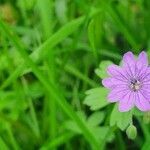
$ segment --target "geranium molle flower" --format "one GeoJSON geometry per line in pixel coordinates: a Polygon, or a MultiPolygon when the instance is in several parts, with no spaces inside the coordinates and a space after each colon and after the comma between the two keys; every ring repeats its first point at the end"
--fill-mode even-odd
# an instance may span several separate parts
{"type": "Polygon", "coordinates": [[[119,104],[119,111],[123,112],[128,111],[134,107],[135,105],[139,110],[144,111],[149,111],[150,109],[150,68],[148,65],[148,60],[146,52],[142,51],[139,55],[137,59],[134,56],[132,52],[127,52],[123,57],[123,63],[122,67],[120,67],[116,65],[110,65],[107,69],[107,71],[110,77],[105,79],[103,79],[102,83],[105,87],[110,89],[110,92],[108,96],[108,101],[111,102],[118,102],[119,104]]]}

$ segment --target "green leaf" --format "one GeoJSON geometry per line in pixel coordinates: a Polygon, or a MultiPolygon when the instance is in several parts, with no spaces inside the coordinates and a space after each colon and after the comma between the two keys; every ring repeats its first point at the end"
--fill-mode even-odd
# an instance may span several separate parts
{"type": "Polygon", "coordinates": [[[102,87],[98,87],[100,88],[95,88],[87,91],[86,93],[87,95],[84,101],[84,104],[88,105],[89,107],[90,105],[90,109],[93,110],[97,110],[102,108],[106,106],[108,103],[106,99],[108,92],[108,90],[102,87]]]}
{"type": "Polygon", "coordinates": [[[108,77],[107,71],[107,67],[112,64],[114,64],[110,61],[102,61],[99,66],[100,67],[96,69],[95,72],[101,79],[103,79],[107,77],[108,77]]]}
{"type": "Polygon", "coordinates": [[[129,125],[132,121],[132,111],[126,112],[119,112],[118,109],[118,105],[117,104],[115,105],[110,117],[110,126],[114,126],[115,125],[121,129],[121,130],[125,130],[129,125]]]}
{"type": "Polygon", "coordinates": [[[90,127],[90,129],[93,133],[97,139],[97,140],[102,141],[106,136],[109,130],[109,127],[104,127],[106,126],[100,127],[96,126],[98,127],[90,127]]]}
{"type": "MultiPolygon", "coordinates": [[[[106,136],[108,136],[106,140],[109,141],[111,141],[114,137],[113,133],[109,134],[109,135],[108,137],[109,127],[107,126],[97,126],[103,121],[104,117],[104,112],[101,112],[99,111],[94,113],[86,119],[86,116],[82,113],[84,112],[79,112],[78,115],[82,120],[83,121],[84,121],[88,128],[93,134],[98,141],[102,141],[106,136]]],[[[64,122],[64,127],[68,130],[72,131],[77,134],[82,134],[82,132],[75,122],[71,120],[64,122]]]]}
{"type": "Polygon", "coordinates": [[[64,127],[69,130],[74,132],[78,134],[81,134],[82,132],[75,122],[70,120],[68,122],[67,120],[64,124],[64,127]]]}
{"type": "MultiPolygon", "coordinates": [[[[82,132],[81,130],[75,122],[71,120],[69,120],[65,122],[64,125],[65,128],[79,134],[83,133],[82,132]]],[[[86,115],[83,113],[85,112],[79,111],[78,110],[77,114],[80,119],[84,122],[86,121],[86,115]]]]}
{"type": "Polygon", "coordinates": [[[103,121],[105,116],[104,112],[97,111],[99,112],[95,112],[88,118],[87,122],[89,125],[90,126],[96,126],[100,124],[101,122],[102,124],[102,120],[103,121]]]}
{"type": "Polygon", "coordinates": [[[114,135],[111,131],[111,134],[109,131],[109,127],[107,126],[97,126],[95,127],[90,127],[90,129],[93,133],[97,139],[99,141],[103,141],[104,138],[107,137],[106,140],[108,142],[112,141],[114,139],[114,135]]]}

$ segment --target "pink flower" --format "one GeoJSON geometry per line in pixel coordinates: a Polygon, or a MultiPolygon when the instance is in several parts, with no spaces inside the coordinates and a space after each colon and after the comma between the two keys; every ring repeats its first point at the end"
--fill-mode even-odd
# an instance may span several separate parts
{"type": "Polygon", "coordinates": [[[120,67],[116,65],[110,65],[107,69],[107,71],[110,77],[105,79],[103,79],[102,83],[105,87],[110,89],[111,90],[108,96],[109,103],[110,102],[118,102],[119,104],[119,111],[123,112],[128,111],[134,107],[135,105],[139,110],[144,111],[149,111],[150,109],[150,68],[148,65],[148,60],[146,52],[142,51],[139,55],[137,59],[136,60],[132,52],[127,52],[123,57],[123,65],[124,66],[120,67]]]}

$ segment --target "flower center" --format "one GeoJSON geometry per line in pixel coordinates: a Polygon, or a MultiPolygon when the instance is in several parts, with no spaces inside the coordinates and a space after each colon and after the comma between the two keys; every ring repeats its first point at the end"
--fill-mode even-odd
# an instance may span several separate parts
{"type": "Polygon", "coordinates": [[[141,88],[141,84],[140,81],[139,81],[135,79],[133,79],[132,81],[131,79],[130,87],[134,92],[139,90],[141,88]]]}

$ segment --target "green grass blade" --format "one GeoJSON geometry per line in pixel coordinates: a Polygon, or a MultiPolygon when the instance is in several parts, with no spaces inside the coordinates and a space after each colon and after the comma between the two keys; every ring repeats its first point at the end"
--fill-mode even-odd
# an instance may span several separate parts
{"type": "Polygon", "coordinates": [[[75,135],[72,133],[66,133],[58,137],[53,140],[47,141],[46,145],[45,143],[44,146],[41,147],[40,150],[44,150],[51,149],[55,147],[57,147],[66,142],[68,142],[68,140],[69,140],[75,135]]]}
{"type": "Polygon", "coordinates": [[[53,5],[53,0],[39,0],[37,1],[38,9],[40,14],[41,22],[43,28],[44,34],[45,39],[46,39],[51,36],[52,32],[53,24],[54,22],[53,19],[54,21],[53,16],[53,7],[54,3],[53,5]]]}
{"type": "Polygon", "coordinates": [[[43,85],[47,91],[51,94],[57,103],[68,116],[73,120],[74,120],[79,127],[83,133],[84,136],[91,145],[92,148],[96,150],[100,149],[99,148],[99,143],[96,139],[93,134],[88,128],[86,124],[82,121],[74,111],[70,105],[68,104],[66,100],[60,92],[52,83],[48,82],[44,75],[43,74],[38,68],[32,60],[28,55],[25,50],[21,43],[20,45],[19,39],[15,36],[16,35],[11,34],[11,32],[7,26],[1,21],[0,22],[0,26],[1,30],[3,30],[8,37],[8,38],[12,40],[12,41],[16,47],[18,51],[24,60],[26,64],[30,66],[31,67],[33,72],[39,80],[43,85]]]}
{"type": "Polygon", "coordinates": [[[0,138],[0,148],[3,150],[10,150],[7,145],[1,137],[0,138]]]}
{"type": "MultiPolygon", "coordinates": [[[[38,48],[31,54],[31,58],[36,62],[37,62],[43,59],[44,57],[45,56],[49,54],[49,51],[64,39],[71,34],[83,23],[84,19],[84,17],[79,17],[81,18],[78,18],[72,21],[65,25],[61,28],[49,38],[38,48]]],[[[5,82],[1,85],[0,89],[7,87],[10,83],[19,77],[19,74],[22,74],[26,68],[24,63],[20,64],[19,66],[5,82]]]]}
{"type": "Polygon", "coordinates": [[[69,23],[65,25],[55,33],[49,38],[38,48],[31,54],[31,58],[36,62],[41,61],[39,60],[43,60],[43,58],[44,58],[49,54],[49,50],[50,50],[64,39],[75,31],[83,22],[85,18],[86,17],[82,17],[75,19],[70,22],[69,23]]]}

